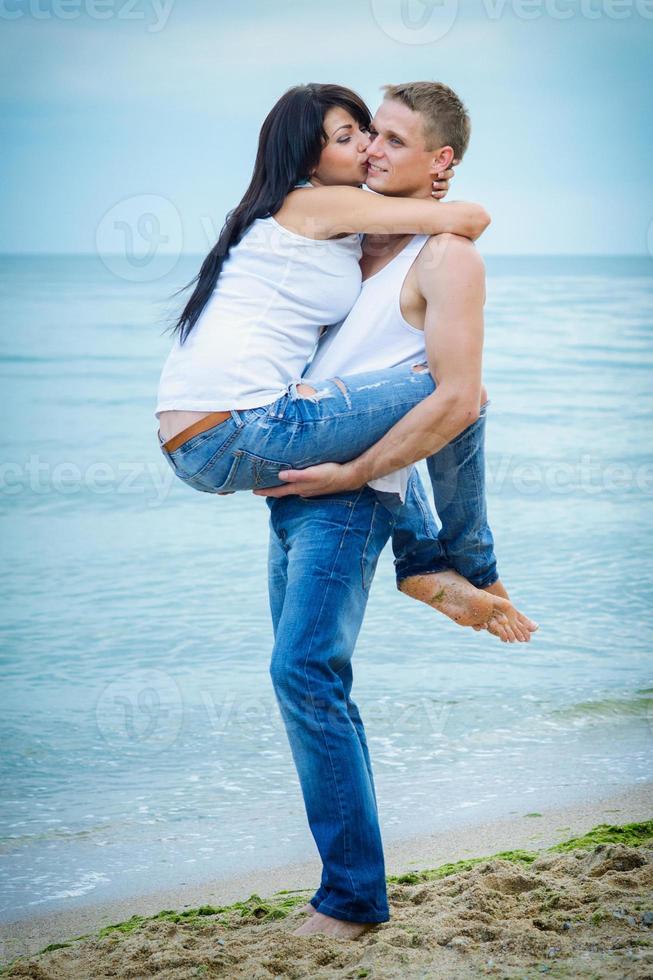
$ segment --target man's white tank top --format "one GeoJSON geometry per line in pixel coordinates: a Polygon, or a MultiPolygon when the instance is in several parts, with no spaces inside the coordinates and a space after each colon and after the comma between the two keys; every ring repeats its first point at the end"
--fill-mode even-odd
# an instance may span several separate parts
{"type": "MultiPolygon", "coordinates": [[[[401,314],[400,297],[402,286],[410,268],[429,236],[416,234],[398,255],[379,271],[364,281],[359,297],[342,323],[329,328],[320,342],[314,357],[304,376],[321,380],[421,362],[426,359],[423,330],[411,326],[401,314]]],[[[412,467],[408,466],[370,482],[372,488],[399,494],[403,502],[408,480],[412,467]]]]}
{"type": "Polygon", "coordinates": [[[361,291],[360,237],[357,233],[337,239],[313,240],[287,230],[272,217],[256,219],[238,244],[231,248],[212,295],[183,345],[176,339],[163,368],[158,389],[156,415],[165,410],[220,411],[266,406],[284,394],[289,382],[300,378],[315,346],[321,326],[338,322],[348,313],[361,291]]]}

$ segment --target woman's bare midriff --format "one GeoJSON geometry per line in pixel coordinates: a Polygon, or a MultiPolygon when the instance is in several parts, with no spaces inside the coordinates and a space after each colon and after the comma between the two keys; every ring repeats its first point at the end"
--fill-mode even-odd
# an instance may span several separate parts
{"type": "Polygon", "coordinates": [[[159,430],[164,441],[166,442],[185,429],[197,421],[213,413],[207,412],[197,412],[177,410],[163,411],[159,416],[159,430]]]}

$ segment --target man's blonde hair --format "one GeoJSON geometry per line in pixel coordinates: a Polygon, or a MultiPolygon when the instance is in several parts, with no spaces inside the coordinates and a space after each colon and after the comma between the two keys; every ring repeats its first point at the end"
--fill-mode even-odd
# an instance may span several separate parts
{"type": "Polygon", "coordinates": [[[421,114],[423,118],[426,145],[428,150],[447,145],[452,147],[456,161],[461,160],[468,146],[471,129],[471,121],[467,110],[462,101],[451,88],[441,83],[424,81],[383,86],[384,98],[401,102],[410,109],[421,114]]]}

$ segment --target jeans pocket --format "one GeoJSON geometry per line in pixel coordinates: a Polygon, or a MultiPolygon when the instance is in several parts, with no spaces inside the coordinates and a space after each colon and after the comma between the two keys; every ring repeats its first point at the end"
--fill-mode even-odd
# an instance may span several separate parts
{"type": "Polygon", "coordinates": [[[262,457],[244,450],[239,450],[235,453],[239,456],[240,462],[238,469],[237,484],[236,489],[255,489],[273,486],[283,486],[285,481],[279,480],[278,475],[280,471],[295,468],[289,462],[262,457]]]}
{"type": "Polygon", "coordinates": [[[240,488],[234,486],[238,472],[241,459],[238,453],[224,455],[220,454],[220,459],[215,461],[213,466],[208,469],[205,466],[200,475],[188,476],[182,471],[176,471],[176,475],[187,485],[196,490],[215,494],[222,493],[231,493],[240,488]]]}
{"type": "Polygon", "coordinates": [[[196,479],[200,478],[224,456],[238,437],[241,431],[232,418],[192,437],[175,450],[166,454],[178,475],[184,480],[196,479]]]}

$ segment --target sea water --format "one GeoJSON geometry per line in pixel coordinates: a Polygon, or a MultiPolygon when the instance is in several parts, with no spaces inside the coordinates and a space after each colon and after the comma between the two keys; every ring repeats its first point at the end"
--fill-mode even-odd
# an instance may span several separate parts
{"type": "MultiPolygon", "coordinates": [[[[157,382],[172,339],[164,332],[179,304],[170,293],[197,273],[199,258],[182,258],[163,279],[130,282],[94,257],[3,257],[0,266],[3,416],[0,516],[5,561],[2,566],[2,917],[6,920],[313,857],[316,853],[268,671],[272,638],[266,591],[267,506],[248,492],[226,497],[197,493],[177,480],[158,450],[154,412],[157,382]]],[[[652,777],[653,683],[651,664],[651,433],[653,337],[653,259],[604,258],[488,259],[485,377],[491,400],[487,431],[488,497],[501,575],[519,606],[542,625],[530,645],[506,645],[490,635],[463,629],[396,591],[389,547],[382,555],[355,657],[353,694],[367,726],[384,840],[605,796],[652,777]]]]}

